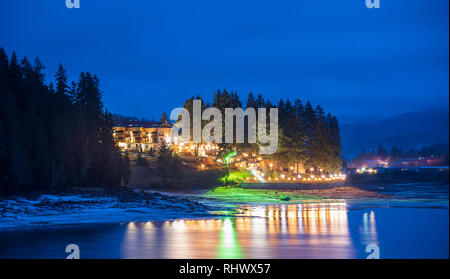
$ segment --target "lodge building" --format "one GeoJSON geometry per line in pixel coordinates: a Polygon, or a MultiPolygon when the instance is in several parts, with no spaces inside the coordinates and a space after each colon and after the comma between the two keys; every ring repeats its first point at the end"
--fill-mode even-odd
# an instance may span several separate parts
{"type": "Polygon", "coordinates": [[[160,145],[164,142],[168,143],[174,151],[182,153],[191,153],[194,155],[201,157],[205,157],[216,154],[219,149],[216,143],[210,143],[194,144],[193,142],[185,143],[178,143],[176,137],[174,137],[174,142],[172,142],[171,132],[172,128],[172,124],[168,121],[164,122],[122,121],[115,121],[113,129],[113,136],[119,147],[122,151],[143,152],[157,152],[160,145]]]}
{"type": "Polygon", "coordinates": [[[160,144],[164,141],[170,144],[171,138],[171,131],[172,125],[168,122],[143,122],[137,121],[129,122],[115,121],[113,129],[113,135],[120,149],[129,151],[150,152],[156,152],[160,144]]]}

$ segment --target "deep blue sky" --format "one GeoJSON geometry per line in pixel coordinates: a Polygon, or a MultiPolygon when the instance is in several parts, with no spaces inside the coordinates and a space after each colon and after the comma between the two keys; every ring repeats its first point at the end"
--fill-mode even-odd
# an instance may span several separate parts
{"type": "Polygon", "coordinates": [[[80,71],[91,71],[100,77],[106,106],[113,112],[150,118],[159,118],[161,113],[181,105],[185,99],[198,93],[209,98],[213,89],[224,88],[237,91],[245,101],[249,91],[260,93],[274,101],[284,98],[299,98],[311,101],[340,116],[388,116],[402,112],[426,109],[441,106],[448,108],[449,40],[448,0],[381,0],[381,9],[366,9],[365,0],[275,1],[251,1],[241,0],[213,1],[135,0],[131,1],[105,0],[81,0],[81,9],[66,9],[65,0],[0,0],[0,44],[10,54],[14,49],[19,56],[39,57],[46,66],[47,78],[51,80],[59,62],[63,62],[71,79],[76,78],[80,71]]]}

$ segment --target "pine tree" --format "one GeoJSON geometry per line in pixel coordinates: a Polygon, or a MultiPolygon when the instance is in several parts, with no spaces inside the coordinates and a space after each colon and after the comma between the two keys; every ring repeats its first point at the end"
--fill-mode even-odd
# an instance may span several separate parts
{"type": "Polygon", "coordinates": [[[385,160],[387,158],[388,154],[387,150],[385,150],[381,144],[380,144],[377,149],[376,156],[381,160],[385,160]]]}
{"type": "Polygon", "coordinates": [[[257,108],[257,102],[255,98],[254,97],[252,92],[251,91],[248,95],[248,96],[246,104],[246,108],[250,108],[249,107],[253,108],[257,108]]]}
{"type": "Polygon", "coordinates": [[[66,71],[61,63],[60,65],[59,63],[58,69],[55,75],[56,79],[56,94],[63,95],[65,95],[68,91],[67,78],[66,71]]]}
{"type": "Polygon", "coordinates": [[[173,172],[170,168],[172,164],[172,157],[173,155],[172,150],[168,144],[164,142],[159,145],[159,147],[157,161],[157,170],[158,174],[162,181],[162,185],[167,186],[169,183],[169,175],[173,172]]]}
{"type": "Polygon", "coordinates": [[[394,145],[391,150],[390,153],[391,160],[396,160],[401,159],[399,158],[403,156],[403,151],[396,146],[394,145]]]}
{"type": "Polygon", "coordinates": [[[169,119],[166,113],[164,112],[163,111],[161,118],[160,117],[160,122],[164,123],[169,121],[169,119]]]}
{"type": "Polygon", "coordinates": [[[73,82],[69,90],[65,69],[60,65],[56,74],[56,90],[51,83],[48,87],[44,82],[43,66],[39,59],[35,59],[33,64],[25,57],[20,60],[14,52],[9,60],[4,50],[0,49],[0,124],[0,128],[4,134],[0,139],[0,164],[6,167],[0,168],[0,194],[10,194],[32,190],[61,189],[75,186],[102,185],[120,185],[129,175],[129,163],[122,159],[113,139],[111,117],[103,108],[98,78],[88,73],[81,73],[78,83],[73,82]]]}
{"type": "MultiPolygon", "coordinates": [[[[327,115],[319,105],[315,110],[309,101],[303,107],[303,103],[297,98],[293,103],[289,100],[283,100],[282,98],[276,106],[269,101],[264,99],[260,93],[256,99],[251,91],[247,96],[246,108],[256,108],[263,107],[267,109],[266,124],[266,130],[269,126],[269,109],[273,107],[278,108],[279,118],[279,145],[276,153],[265,157],[273,159],[278,167],[286,167],[298,164],[302,165],[308,168],[312,166],[316,169],[322,168],[327,172],[337,172],[341,170],[342,166],[342,152],[340,132],[337,118],[329,113],[327,115]]],[[[235,108],[241,106],[237,93],[233,91],[229,92],[226,90],[218,90],[213,93],[213,106],[217,108],[224,114],[225,108],[235,108]]],[[[222,152],[227,152],[233,149],[242,152],[258,153],[258,143],[256,144],[221,144],[222,152]]],[[[192,101],[194,97],[185,101],[185,106],[188,110],[192,110],[192,101]]],[[[247,122],[245,122],[245,138],[247,138],[247,133],[248,129],[247,122]]]]}

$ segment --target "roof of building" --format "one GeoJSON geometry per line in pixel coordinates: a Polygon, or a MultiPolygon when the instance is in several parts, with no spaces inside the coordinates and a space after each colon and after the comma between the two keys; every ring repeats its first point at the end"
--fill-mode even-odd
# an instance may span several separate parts
{"type": "Polygon", "coordinates": [[[114,127],[133,127],[152,128],[171,128],[172,124],[171,123],[167,121],[163,122],[147,121],[131,120],[115,120],[113,124],[114,124],[114,127]]]}

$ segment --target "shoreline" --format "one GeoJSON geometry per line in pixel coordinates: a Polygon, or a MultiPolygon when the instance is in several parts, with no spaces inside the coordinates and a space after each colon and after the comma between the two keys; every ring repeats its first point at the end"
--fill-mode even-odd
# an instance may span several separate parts
{"type": "MultiPolygon", "coordinates": [[[[26,196],[17,196],[13,198],[0,200],[0,230],[28,229],[69,225],[108,224],[129,222],[168,221],[182,219],[217,218],[234,215],[234,209],[240,205],[271,205],[317,203],[341,201],[345,201],[350,204],[364,203],[368,204],[386,202],[389,207],[392,202],[399,206],[405,201],[414,203],[433,202],[444,203],[444,207],[448,207],[448,186],[441,190],[446,190],[446,196],[437,195],[433,198],[421,195],[417,197],[390,195],[384,194],[381,190],[389,186],[365,189],[354,186],[337,186],[339,187],[296,190],[282,189],[249,189],[238,187],[218,187],[207,190],[161,191],[146,189],[132,189],[124,187],[118,189],[84,188],[70,192],[54,194],[36,193],[26,196]]],[[[407,185],[396,185],[403,188],[408,192],[407,185]]]]}
{"type": "Polygon", "coordinates": [[[8,199],[0,200],[0,229],[30,228],[57,225],[100,223],[116,223],[138,221],[146,221],[171,220],[183,218],[195,218],[216,216],[211,212],[218,211],[223,208],[209,206],[184,197],[170,196],[158,193],[147,193],[141,190],[121,189],[112,193],[105,189],[95,188],[93,189],[84,189],[73,193],[45,194],[26,196],[19,196],[8,199]]]}

